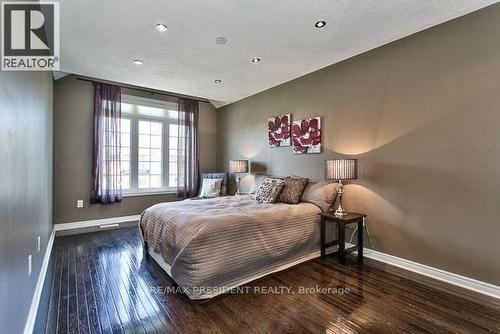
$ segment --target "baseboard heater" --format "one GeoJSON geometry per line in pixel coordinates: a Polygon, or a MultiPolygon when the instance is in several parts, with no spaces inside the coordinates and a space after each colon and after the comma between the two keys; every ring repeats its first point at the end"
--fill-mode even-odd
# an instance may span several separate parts
{"type": "Polygon", "coordinates": [[[119,223],[115,223],[113,224],[109,224],[99,225],[100,230],[101,229],[105,229],[110,228],[119,227],[120,225],[119,223]]]}
{"type": "Polygon", "coordinates": [[[80,221],[65,223],[55,224],[54,227],[57,236],[69,235],[76,234],[93,232],[102,231],[110,229],[124,228],[131,227],[137,227],[141,215],[130,215],[132,216],[127,216],[107,218],[92,220],[84,221],[80,221]]]}

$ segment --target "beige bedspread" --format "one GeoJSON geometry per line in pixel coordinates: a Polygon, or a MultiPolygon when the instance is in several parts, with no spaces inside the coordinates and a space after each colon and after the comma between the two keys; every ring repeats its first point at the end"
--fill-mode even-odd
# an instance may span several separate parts
{"type": "Polygon", "coordinates": [[[219,291],[237,286],[254,278],[276,270],[289,264],[311,256],[319,251],[319,207],[309,203],[303,203],[292,205],[282,203],[268,204],[257,203],[247,195],[200,200],[187,200],[179,202],[160,203],[145,210],[140,221],[140,228],[144,240],[148,247],[161,255],[167,264],[171,266],[171,276],[179,286],[186,290],[189,297],[193,299],[200,299],[212,297],[219,291]]]}

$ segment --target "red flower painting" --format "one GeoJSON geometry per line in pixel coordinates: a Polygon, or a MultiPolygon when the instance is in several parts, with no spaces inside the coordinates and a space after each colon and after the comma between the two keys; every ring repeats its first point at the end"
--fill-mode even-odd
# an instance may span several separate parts
{"type": "Polygon", "coordinates": [[[270,118],[268,118],[268,132],[269,146],[272,147],[290,146],[291,142],[290,137],[290,114],[286,114],[270,118]]]}
{"type": "Polygon", "coordinates": [[[293,148],[295,154],[317,153],[321,153],[321,117],[314,117],[299,121],[294,121],[292,126],[292,130],[293,148]]]}

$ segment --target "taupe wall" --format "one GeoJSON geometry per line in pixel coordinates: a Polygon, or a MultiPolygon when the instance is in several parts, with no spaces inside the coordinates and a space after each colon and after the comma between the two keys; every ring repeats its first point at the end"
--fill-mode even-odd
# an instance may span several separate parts
{"type": "MultiPolygon", "coordinates": [[[[70,76],[55,82],[54,93],[54,214],[54,223],[60,223],[140,214],[144,209],[159,202],[177,200],[176,194],[154,195],[130,197],[125,197],[121,203],[110,205],[89,205],[90,190],[92,182],[91,175],[92,148],[93,110],[93,86],[88,82],[78,80],[74,77],[70,76]],[[84,199],[85,207],[80,209],[76,208],[76,199],[84,199]]],[[[209,103],[200,103],[200,167],[202,171],[210,171],[216,168],[217,163],[216,154],[217,143],[216,130],[217,121],[215,109],[209,103]]]]}
{"type": "Polygon", "coordinates": [[[500,4],[488,8],[308,75],[225,107],[219,110],[219,143],[220,167],[226,167],[230,158],[249,158],[259,170],[278,175],[296,174],[322,180],[324,173],[324,160],[336,157],[352,156],[360,159],[360,178],[347,187],[345,205],[348,210],[366,212],[375,249],[400,257],[495,284],[500,284],[500,267],[498,263],[500,228],[498,215],[500,192],[500,4]],[[267,148],[267,117],[291,112],[296,120],[311,116],[322,115],[323,154],[293,155],[291,148],[267,148]]]}
{"type": "Polygon", "coordinates": [[[51,72],[8,72],[0,71],[0,178],[1,182],[0,193],[0,323],[2,333],[21,333],[27,320],[31,303],[52,228],[52,115],[53,85],[51,72]],[[32,274],[28,276],[28,254],[32,255],[32,274]],[[37,236],[41,236],[41,250],[37,250],[37,236]]]}
{"type": "Polygon", "coordinates": [[[200,172],[213,172],[217,170],[217,113],[216,109],[209,103],[199,103],[199,123],[198,130],[199,138],[200,172]]]}

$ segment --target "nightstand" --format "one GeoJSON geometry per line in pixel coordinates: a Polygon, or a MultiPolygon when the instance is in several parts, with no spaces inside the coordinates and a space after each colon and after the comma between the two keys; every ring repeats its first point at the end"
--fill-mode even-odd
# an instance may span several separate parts
{"type": "Polygon", "coordinates": [[[358,262],[361,263],[363,259],[363,221],[366,216],[365,214],[353,213],[347,213],[341,217],[340,216],[336,216],[332,213],[321,213],[321,257],[324,257],[326,253],[326,248],[336,245],[338,245],[338,250],[336,253],[339,257],[341,263],[345,265],[345,256],[357,250],[358,252],[358,262]],[[358,241],[357,245],[346,249],[345,246],[345,226],[351,224],[357,224],[358,230],[358,241]],[[327,222],[335,223],[338,239],[328,242],[325,241],[325,226],[327,222]]]}

